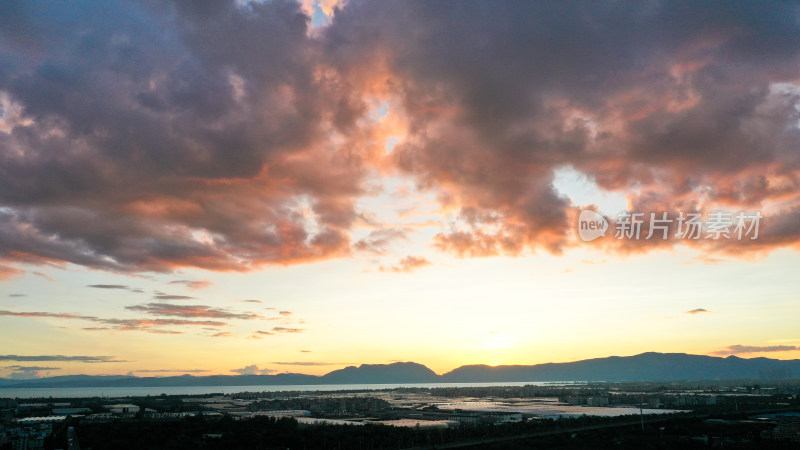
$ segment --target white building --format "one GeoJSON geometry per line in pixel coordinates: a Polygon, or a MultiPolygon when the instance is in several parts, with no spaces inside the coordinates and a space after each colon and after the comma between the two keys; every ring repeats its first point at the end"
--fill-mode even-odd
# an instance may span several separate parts
{"type": "Polygon", "coordinates": [[[114,405],[108,405],[104,406],[112,413],[117,414],[134,414],[139,412],[140,408],[139,406],[131,404],[118,404],[114,405]]]}

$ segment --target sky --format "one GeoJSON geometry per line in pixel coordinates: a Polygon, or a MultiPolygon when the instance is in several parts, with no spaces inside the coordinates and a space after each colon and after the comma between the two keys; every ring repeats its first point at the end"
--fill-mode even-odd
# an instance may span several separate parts
{"type": "Polygon", "coordinates": [[[300,373],[321,374],[350,365],[416,361],[441,374],[464,364],[536,364],[656,351],[722,356],[798,359],[800,302],[796,281],[800,252],[800,2],[617,1],[613,2],[247,1],[8,1],[0,2],[0,378],[24,378],[76,374],[133,374],[139,376],[300,373]],[[606,232],[587,240],[579,230],[586,210],[606,224],[606,232]],[[690,215],[702,222],[696,237],[682,232],[690,215]]]}

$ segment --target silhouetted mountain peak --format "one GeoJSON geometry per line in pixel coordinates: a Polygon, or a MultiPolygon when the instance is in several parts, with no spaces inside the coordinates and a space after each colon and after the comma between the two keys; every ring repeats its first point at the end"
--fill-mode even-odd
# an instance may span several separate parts
{"type": "Polygon", "coordinates": [[[344,383],[363,384],[386,383],[415,383],[436,382],[440,376],[425,366],[421,364],[413,362],[396,362],[389,364],[363,364],[359,366],[350,366],[343,369],[333,371],[321,377],[324,382],[337,384],[344,383]]]}
{"type": "Polygon", "coordinates": [[[682,353],[668,353],[647,352],[631,356],[614,356],[564,363],[549,363],[527,366],[498,366],[494,367],[482,365],[463,366],[442,375],[443,380],[451,382],[499,382],[552,381],[647,381],[733,379],[757,378],[775,373],[787,376],[800,374],[800,360],[785,361],[766,358],[747,359],[731,356],[725,358],[703,355],[694,355],[682,353]]]}
{"type": "Polygon", "coordinates": [[[632,356],[615,356],[562,363],[549,363],[534,365],[514,365],[492,366],[481,364],[462,366],[440,376],[424,365],[413,362],[398,362],[387,364],[364,364],[346,367],[321,376],[288,373],[272,375],[220,375],[194,376],[190,374],[162,377],[106,376],[73,375],[27,380],[0,380],[0,388],[77,387],[120,387],[281,385],[348,384],[389,384],[455,382],[529,382],[552,381],[656,381],[734,379],[755,379],[763,377],[788,377],[800,375],[800,360],[779,360],[760,357],[749,359],[734,356],[722,357],[676,353],[647,352],[632,356]]]}

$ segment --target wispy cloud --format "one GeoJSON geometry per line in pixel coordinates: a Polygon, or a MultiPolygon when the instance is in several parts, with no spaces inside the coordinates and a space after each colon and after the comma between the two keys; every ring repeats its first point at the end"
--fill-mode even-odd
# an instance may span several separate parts
{"type": "Polygon", "coordinates": [[[265,368],[261,370],[257,365],[253,364],[239,369],[231,369],[231,372],[237,373],[241,375],[266,375],[274,373],[276,371],[269,369],[265,368]]]}
{"type": "Polygon", "coordinates": [[[48,362],[52,361],[67,362],[100,363],[106,363],[129,362],[129,361],[120,360],[112,356],[77,356],[55,355],[17,355],[12,354],[8,355],[0,355],[0,361],[36,362],[48,362]]]}
{"type": "Polygon", "coordinates": [[[357,241],[353,246],[355,250],[362,251],[366,251],[377,254],[383,254],[388,250],[388,246],[394,241],[402,239],[407,239],[407,230],[403,228],[381,228],[370,232],[368,236],[357,241]]]}
{"type": "MultiPolygon", "coordinates": [[[[219,327],[227,325],[227,322],[215,321],[204,321],[173,319],[122,319],[106,318],[68,313],[30,312],[15,312],[4,310],[0,310],[0,316],[25,317],[33,317],[63,319],[69,319],[89,321],[109,325],[115,330],[126,331],[142,330],[153,333],[168,334],[179,334],[182,332],[159,329],[159,327],[166,326],[200,326],[219,327]]],[[[102,327],[90,327],[89,330],[100,330],[105,329],[102,327]]]]}
{"type": "Polygon", "coordinates": [[[164,316],[172,316],[192,318],[202,317],[224,319],[242,319],[246,320],[253,319],[259,319],[263,317],[249,313],[237,313],[226,310],[203,305],[179,305],[163,303],[147,303],[149,304],[128,306],[125,308],[134,311],[141,311],[151,315],[164,316]]]}
{"type": "Polygon", "coordinates": [[[300,361],[298,362],[271,362],[270,364],[280,365],[301,366],[325,366],[338,365],[353,364],[351,363],[325,362],[314,362],[300,361]]]}
{"type": "Polygon", "coordinates": [[[278,327],[273,327],[270,331],[258,330],[253,333],[248,339],[260,339],[264,336],[273,336],[279,334],[288,334],[301,333],[305,331],[305,329],[298,328],[278,327]]]}
{"type": "Polygon", "coordinates": [[[725,349],[712,352],[712,354],[722,356],[744,354],[757,353],[776,352],[793,351],[800,350],[800,347],[789,345],[756,346],[736,345],[731,345],[725,349]]]}
{"type": "Polygon", "coordinates": [[[195,297],[183,295],[179,295],[165,294],[161,293],[163,294],[158,294],[154,296],[155,299],[162,300],[186,300],[195,299],[195,297]]]}
{"type": "Polygon", "coordinates": [[[11,371],[7,378],[14,380],[33,379],[48,375],[50,371],[62,369],[58,367],[27,366],[14,365],[12,366],[7,366],[6,369],[11,371]]]}
{"type": "Polygon", "coordinates": [[[19,276],[25,273],[25,271],[17,267],[3,264],[0,264],[0,280],[4,280],[19,276]]]}
{"type": "Polygon", "coordinates": [[[184,332],[172,330],[154,328],[146,327],[142,327],[141,330],[147,332],[151,333],[156,334],[175,335],[184,334],[184,332]]]}
{"type": "Polygon", "coordinates": [[[32,317],[53,318],[68,319],[89,320],[94,321],[99,320],[96,316],[88,316],[70,313],[61,313],[39,312],[16,312],[5,310],[0,310],[0,316],[25,317],[32,317]]]}
{"type": "Polygon", "coordinates": [[[31,366],[11,365],[4,368],[9,369],[16,371],[34,371],[55,370],[61,370],[61,367],[51,367],[35,366],[31,366]]]}
{"type": "Polygon", "coordinates": [[[400,273],[409,273],[432,263],[425,258],[420,256],[413,256],[409,255],[402,259],[395,265],[388,267],[381,266],[380,271],[388,271],[400,273]]]}
{"type": "Polygon", "coordinates": [[[32,271],[31,273],[34,275],[38,276],[47,280],[51,282],[57,282],[57,280],[45,273],[38,271],[32,271]]]}
{"type": "Polygon", "coordinates": [[[98,289],[113,290],[123,290],[135,293],[145,293],[141,288],[137,288],[126,285],[114,284],[93,284],[91,285],[87,285],[87,287],[98,289]]]}
{"type": "Polygon", "coordinates": [[[273,327],[271,332],[278,333],[301,333],[306,330],[298,328],[277,327],[273,327]]]}
{"type": "Polygon", "coordinates": [[[231,337],[235,336],[231,333],[229,332],[218,332],[213,334],[212,333],[211,337],[231,337]]]}
{"type": "Polygon", "coordinates": [[[129,330],[133,330],[141,328],[146,328],[156,326],[167,326],[174,325],[181,326],[185,325],[192,326],[200,326],[219,327],[227,325],[227,322],[205,320],[205,321],[186,320],[176,319],[99,319],[100,322],[116,325],[115,329],[129,330]]]}
{"type": "Polygon", "coordinates": [[[173,285],[183,285],[190,289],[203,289],[212,286],[213,282],[206,280],[174,280],[167,283],[173,285]]]}
{"type": "Polygon", "coordinates": [[[698,308],[684,312],[687,314],[694,315],[702,313],[708,313],[712,312],[708,310],[703,308],[698,308]]]}

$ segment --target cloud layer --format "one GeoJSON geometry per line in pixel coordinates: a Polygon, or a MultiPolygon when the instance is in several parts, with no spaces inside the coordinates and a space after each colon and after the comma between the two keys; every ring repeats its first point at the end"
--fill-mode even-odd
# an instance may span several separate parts
{"type": "Polygon", "coordinates": [[[800,350],[797,346],[783,345],[761,346],[731,345],[725,349],[713,352],[714,355],[724,356],[755,353],[772,352],[779,352],[800,350]]]}
{"type": "Polygon", "coordinates": [[[76,356],[54,355],[0,355],[0,361],[34,362],[56,361],[63,362],[103,363],[126,362],[119,360],[112,356],[76,356]]]}
{"type": "Polygon", "coordinates": [[[242,375],[268,375],[273,373],[276,371],[269,369],[265,368],[260,370],[257,365],[253,364],[239,369],[231,369],[231,373],[232,372],[242,375]]]}
{"type": "Polygon", "coordinates": [[[228,323],[217,320],[197,320],[175,319],[125,318],[127,319],[108,318],[70,313],[59,313],[28,311],[24,312],[0,310],[0,316],[13,317],[44,318],[91,321],[105,326],[87,327],[82,329],[92,331],[108,330],[131,331],[143,331],[160,334],[179,334],[183,332],[165,329],[162,327],[178,326],[222,327],[228,323]]]}
{"type": "MultiPolygon", "coordinates": [[[[736,252],[797,245],[800,240],[800,112],[800,25],[792,2],[727,2],[725,9],[708,2],[523,2],[461,3],[347,1],[327,26],[312,32],[305,8],[289,0],[265,2],[91,1],[70,4],[53,0],[36,4],[12,0],[0,5],[0,258],[0,279],[20,273],[14,264],[70,263],[119,272],[170,271],[184,266],[223,271],[248,271],[266,264],[289,264],[349,255],[353,249],[380,254],[406,230],[379,227],[365,238],[351,242],[353,227],[365,216],[356,206],[375,174],[402,174],[436,195],[443,212],[456,211],[432,243],[440,250],[467,257],[518,254],[528,250],[561,251],[572,243],[576,205],[553,185],[555,171],[569,166],[605,189],[624,193],[639,212],[723,208],[766,211],[760,240],[742,244],[713,242],[712,249],[736,252]],[[386,117],[373,113],[375,100],[389,105],[386,117]],[[390,135],[402,136],[388,155],[384,144],[390,135]]],[[[203,281],[175,280],[189,288],[207,287],[203,281]]]]}
{"type": "Polygon", "coordinates": [[[258,319],[263,317],[254,314],[233,312],[228,310],[202,305],[180,305],[161,303],[147,303],[149,304],[128,306],[125,308],[134,311],[140,311],[151,315],[162,316],[173,316],[189,318],[205,318],[228,319],[258,319]]]}

